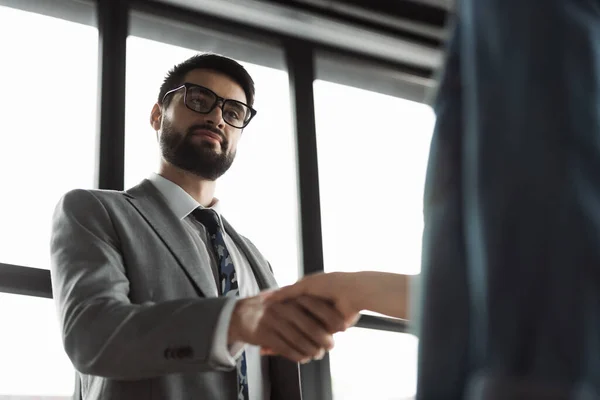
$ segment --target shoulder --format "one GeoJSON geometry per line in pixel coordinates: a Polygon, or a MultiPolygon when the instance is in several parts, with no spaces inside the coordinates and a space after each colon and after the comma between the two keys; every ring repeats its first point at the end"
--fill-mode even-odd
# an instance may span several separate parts
{"type": "Polygon", "coordinates": [[[66,192],[59,200],[56,206],[56,212],[86,212],[86,213],[99,208],[111,208],[111,205],[124,200],[125,196],[125,193],[121,191],[94,189],[73,189],[66,192]]]}
{"type": "Polygon", "coordinates": [[[238,233],[238,234],[240,238],[247,246],[251,247],[252,250],[256,252],[259,252],[257,247],[256,246],[250,239],[243,235],[238,233]]]}
{"type": "Polygon", "coordinates": [[[117,197],[123,196],[125,192],[121,191],[112,190],[92,189],[84,189],[78,188],[67,191],[62,197],[61,200],[72,201],[90,199],[96,198],[97,199],[105,199],[113,197],[117,197]]]}

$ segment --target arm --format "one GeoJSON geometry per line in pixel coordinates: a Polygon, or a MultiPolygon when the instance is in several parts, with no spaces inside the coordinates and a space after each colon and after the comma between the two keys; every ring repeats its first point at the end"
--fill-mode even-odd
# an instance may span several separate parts
{"type": "Polygon", "coordinates": [[[51,267],[53,291],[58,310],[65,349],[76,369],[84,373],[124,380],[141,379],[172,373],[196,372],[206,370],[230,370],[230,366],[219,365],[210,355],[217,321],[224,307],[231,299],[219,298],[205,299],[201,298],[185,299],[157,303],[131,304],[129,297],[130,284],[120,248],[120,243],[109,214],[101,202],[90,192],[80,190],[70,192],[62,198],[56,208],[53,220],[51,247],[51,267]]]}
{"type": "Polygon", "coordinates": [[[366,310],[383,314],[393,317],[405,319],[409,319],[409,296],[410,276],[401,274],[379,272],[366,271],[355,273],[354,277],[356,292],[355,307],[361,310],[366,310]]]}

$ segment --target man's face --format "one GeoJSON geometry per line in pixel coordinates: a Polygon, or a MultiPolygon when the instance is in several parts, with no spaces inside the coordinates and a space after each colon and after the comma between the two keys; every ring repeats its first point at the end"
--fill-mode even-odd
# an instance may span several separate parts
{"type": "MultiPolygon", "coordinates": [[[[161,153],[164,160],[177,167],[208,180],[215,180],[225,173],[231,166],[235,157],[237,146],[241,133],[241,129],[235,128],[224,122],[220,106],[215,107],[209,114],[201,114],[193,111],[186,107],[184,100],[185,91],[183,88],[169,95],[170,101],[167,108],[155,106],[152,113],[152,125],[159,133],[159,138],[161,153]]],[[[246,102],[246,96],[240,85],[225,75],[212,70],[198,69],[189,72],[185,77],[184,82],[195,84],[208,88],[223,98],[246,102]]]]}

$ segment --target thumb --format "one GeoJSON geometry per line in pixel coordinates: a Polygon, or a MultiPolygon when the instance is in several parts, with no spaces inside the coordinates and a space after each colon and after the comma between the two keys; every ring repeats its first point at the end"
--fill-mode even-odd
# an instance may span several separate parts
{"type": "Polygon", "coordinates": [[[357,313],[353,315],[346,319],[346,329],[355,326],[361,317],[360,313],[357,313]]]}
{"type": "Polygon", "coordinates": [[[263,300],[265,300],[272,296],[277,290],[278,289],[271,288],[270,289],[266,289],[260,292],[259,295],[263,300]]]}
{"type": "Polygon", "coordinates": [[[282,301],[297,297],[303,294],[303,289],[299,282],[292,285],[282,287],[281,289],[275,290],[271,293],[267,295],[265,299],[267,303],[281,302],[282,301]]]}

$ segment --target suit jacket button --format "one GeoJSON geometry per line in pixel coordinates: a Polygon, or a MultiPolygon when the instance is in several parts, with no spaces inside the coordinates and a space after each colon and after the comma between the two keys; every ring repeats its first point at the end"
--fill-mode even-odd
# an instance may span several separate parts
{"type": "Polygon", "coordinates": [[[188,358],[190,357],[191,349],[190,347],[182,347],[178,349],[177,350],[177,357],[180,358],[188,358]]]}

